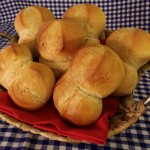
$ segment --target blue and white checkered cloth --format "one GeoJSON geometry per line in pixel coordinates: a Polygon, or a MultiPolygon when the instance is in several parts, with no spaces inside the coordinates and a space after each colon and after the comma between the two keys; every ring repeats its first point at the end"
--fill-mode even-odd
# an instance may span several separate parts
{"type": "MultiPolygon", "coordinates": [[[[22,1],[16,0],[0,0],[0,32],[5,32],[13,35],[16,33],[13,24],[15,16],[20,10],[28,6],[35,5],[40,5],[49,8],[54,14],[56,18],[61,18],[66,9],[73,5],[81,3],[89,3],[94,4],[102,8],[106,15],[107,19],[107,24],[106,28],[114,30],[118,28],[125,27],[135,27],[140,28],[146,31],[150,32],[150,0],[102,0],[78,0],[74,1],[70,0],[26,0],[22,1]]],[[[115,149],[134,150],[134,149],[138,150],[142,149],[143,150],[150,149],[150,107],[139,119],[135,124],[127,129],[123,132],[107,140],[107,144],[102,147],[95,144],[84,144],[86,143],[77,144],[65,143],[48,139],[43,137],[40,135],[35,135],[31,133],[23,131],[9,124],[4,121],[0,120],[0,150],[11,149],[19,150],[22,149],[35,150],[56,149],[54,150],[63,149],[71,150],[94,149],[115,149]]],[[[150,70],[145,73],[145,74],[141,79],[134,92],[134,96],[136,100],[145,99],[150,93],[150,70]]],[[[0,37],[0,48],[5,46],[9,43],[0,37]]]]}

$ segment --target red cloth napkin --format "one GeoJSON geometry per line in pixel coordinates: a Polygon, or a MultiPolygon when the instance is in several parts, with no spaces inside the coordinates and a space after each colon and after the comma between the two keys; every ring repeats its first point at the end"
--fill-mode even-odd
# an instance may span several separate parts
{"type": "Polygon", "coordinates": [[[39,110],[35,112],[30,112],[24,111],[16,107],[9,96],[7,92],[0,92],[0,111],[5,113],[21,121],[31,124],[35,127],[58,134],[62,136],[66,136],[72,138],[80,140],[84,140],[92,143],[96,143],[104,145],[105,144],[107,140],[108,128],[108,118],[112,116],[116,113],[118,105],[119,98],[117,97],[110,97],[103,99],[103,110],[102,114],[99,119],[94,125],[87,127],[78,127],[72,126],[66,123],[60,116],[53,104],[53,101],[51,100],[43,107],[39,110]]]}
{"type": "Polygon", "coordinates": [[[103,39],[101,37],[100,42],[103,46],[104,45],[106,44],[106,40],[108,39],[104,38],[106,39],[103,39]]]}

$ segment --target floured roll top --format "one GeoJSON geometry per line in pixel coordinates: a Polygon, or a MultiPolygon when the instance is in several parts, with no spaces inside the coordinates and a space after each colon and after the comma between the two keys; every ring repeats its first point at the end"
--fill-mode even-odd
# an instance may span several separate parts
{"type": "MultiPolygon", "coordinates": [[[[32,61],[32,55],[30,51],[25,45],[15,44],[11,44],[0,51],[0,82],[3,82],[3,80],[4,79],[4,83],[4,85],[6,81],[5,81],[7,79],[8,80],[10,75],[11,74],[6,75],[6,78],[5,80],[4,77],[5,79],[5,77],[4,73],[8,72],[9,69],[7,69],[12,67],[10,67],[14,62],[18,62],[19,60],[19,64],[22,65],[27,62],[32,61]],[[3,75],[3,79],[2,80],[2,77],[3,75]]],[[[16,74],[16,72],[14,69],[13,73],[16,74]]],[[[6,89],[7,87],[6,85],[6,87],[4,86],[6,89]]]]}
{"type": "Polygon", "coordinates": [[[103,34],[106,24],[106,17],[104,13],[100,8],[95,5],[91,4],[77,4],[67,9],[63,16],[63,18],[65,18],[73,20],[76,22],[86,30],[86,36],[90,38],[98,38],[103,34]]]}
{"type": "Polygon", "coordinates": [[[30,50],[26,46],[19,44],[16,43],[8,46],[2,50],[0,52],[0,84],[5,88],[15,104],[25,110],[29,110],[32,111],[40,109],[43,106],[50,100],[55,82],[55,77],[53,71],[47,66],[43,64],[35,62],[32,61],[32,55],[30,50]]]}
{"type": "Polygon", "coordinates": [[[112,93],[120,84],[125,74],[125,69],[123,64],[121,60],[117,54],[115,53],[109,48],[105,46],[98,44],[100,45],[96,45],[86,46],[84,47],[79,50],[70,66],[66,76],[68,80],[72,79],[71,80],[77,83],[78,86],[84,91],[85,91],[90,94],[90,93],[98,97],[102,98],[106,97],[112,93]]]}
{"type": "Polygon", "coordinates": [[[42,25],[38,34],[37,40],[39,52],[42,58],[41,57],[41,62],[48,64],[54,71],[55,73],[58,72],[58,77],[60,72],[61,75],[62,74],[66,71],[71,60],[77,50],[84,44],[85,44],[85,33],[83,29],[79,25],[72,21],[64,19],[60,19],[58,20],[52,20],[42,25]],[[46,59],[46,61],[42,61],[42,59],[46,59]],[[48,63],[45,62],[48,61],[48,63]],[[60,71],[63,70],[63,72],[60,71]]]}
{"type": "Polygon", "coordinates": [[[124,79],[122,83],[118,89],[116,90],[114,94],[117,95],[121,96],[131,94],[135,88],[138,82],[138,76],[137,72],[139,68],[140,68],[145,64],[150,61],[150,37],[149,33],[148,33],[143,30],[135,28],[120,28],[122,29],[118,29],[111,34],[108,38],[106,42],[106,45],[109,47],[120,56],[125,65],[126,70],[126,74],[124,79]]]}
{"type": "Polygon", "coordinates": [[[30,62],[32,63],[25,64],[23,68],[19,70],[19,72],[10,86],[9,85],[8,92],[9,94],[12,99],[17,106],[23,109],[31,111],[40,109],[43,106],[49,101],[53,91],[53,89],[55,82],[55,78],[53,73],[50,69],[50,68],[43,64],[35,62],[30,62]]]}
{"type": "Polygon", "coordinates": [[[106,45],[115,51],[120,57],[124,62],[136,68],[137,70],[145,64],[150,61],[150,34],[143,30],[134,28],[122,28],[113,32],[108,38],[106,42],[106,45]]]}

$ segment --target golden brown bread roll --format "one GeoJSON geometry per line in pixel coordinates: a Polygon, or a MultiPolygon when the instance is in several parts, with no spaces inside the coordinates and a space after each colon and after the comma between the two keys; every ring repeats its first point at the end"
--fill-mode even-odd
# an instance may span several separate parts
{"type": "Polygon", "coordinates": [[[1,78],[4,73],[7,69],[13,62],[19,60],[17,59],[21,60],[22,64],[24,62],[32,61],[32,57],[31,53],[27,47],[23,45],[17,44],[12,44],[10,45],[9,45],[1,50],[0,53],[0,81],[1,79],[1,78]]]}
{"type": "Polygon", "coordinates": [[[53,89],[55,82],[55,77],[53,71],[47,66],[43,64],[35,62],[32,61],[32,56],[31,52],[26,46],[19,44],[16,43],[8,46],[1,51],[0,52],[0,69],[2,70],[0,73],[1,78],[0,79],[0,84],[5,88],[6,88],[10,96],[16,105],[20,107],[25,110],[29,110],[31,111],[36,110],[42,107],[50,98],[52,94],[53,89]]]}
{"type": "Polygon", "coordinates": [[[65,76],[63,76],[56,84],[58,85],[56,85],[53,97],[55,106],[59,112],[62,117],[69,122],[75,125],[82,126],[86,126],[92,124],[98,119],[101,114],[102,110],[102,102],[101,98],[99,98],[93,95],[91,95],[83,91],[72,82],[67,80],[65,76]]]}
{"type": "Polygon", "coordinates": [[[76,22],[85,29],[87,34],[86,36],[88,37],[95,38],[99,38],[102,34],[104,31],[106,24],[106,17],[103,11],[98,6],[91,4],[77,4],[67,9],[63,16],[63,18],[65,18],[73,20],[76,22]]]}
{"type": "Polygon", "coordinates": [[[133,67],[125,63],[124,62],[125,68],[125,75],[123,80],[120,85],[115,91],[113,94],[117,96],[122,96],[127,95],[132,93],[136,86],[138,82],[138,77],[137,70],[133,67]]]}
{"type": "Polygon", "coordinates": [[[44,64],[50,67],[53,71],[55,75],[55,76],[57,79],[61,77],[66,71],[69,65],[69,62],[60,62],[62,63],[55,61],[57,62],[53,61],[49,61],[41,57],[39,58],[39,62],[44,64]]]}
{"type": "Polygon", "coordinates": [[[120,57],[123,61],[132,66],[138,69],[148,62],[149,60],[150,62],[150,45],[149,47],[150,39],[150,34],[145,31],[141,29],[133,28],[120,28],[122,29],[118,29],[111,34],[108,38],[106,42],[106,45],[115,51],[120,57]]]}
{"type": "Polygon", "coordinates": [[[116,95],[121,96],[129,94],[133,93],[132,92],[135,88],[138,82],[138,79],[137,70],[143,66],[145,64],[150,61],[150,45],[149,47],[150,39],[150,35],[146,32],[143,30],[135,28],[120,28],[122,29],[118,29],[115,31],[107,38],[106,45],[115,51],[120,57],[125,64],[126,68],[126,74],[123,81],[120,86],[114,93],[116,95]]]}
{"type": "Polygon", "coordinates": [[[84,47],[79,50],[70,66],[66,76],[67,76],[68,80],[71,80],[68,78],[70,78],[80,86],[80,88],[90,94],[93,94],[98,97],[102,98],[106,97],[112,93],[120,84],[125,74],[125,69],[123,64],[121,60],[117,54],[115,53],[109,48],[105,46],[98,44],[96,45],[89,45],[84,47]]]}
{"type": "MultiPolygon", "coordinates": [[[[43,24],[40,29],[40,30],[38,34],[37,40],[39,52],[42,58],[47,60],[50,67],[57,72],[61,74],[63,74],[66,70],[73,56],[80,46],[82,46],[85,42],[85,33],[84,31],[79,25],[72,21],[64,19],[60,19],[56,20],[52,20],[43,24]]],[[[43,60],[42,63],[47,62],[43,60]]]]}
{"type": "Polygon", "coordinates": [[[37,59],[39,57],[39,53],[37,49],[36,40],[36,36],[39,30],[39,29],[44,22],[50,20],[50,19],[54,19],[54,16],[52,12],[48,9],[44,7],[40,6],[30,6],[23,9],[17,14],[15,18],[14,25],[16,30],[19,35],[19,39],[18,43],[23,44],[24,44],[30,48],[35,59],[37,59]]]}
{"type": "Polygon", "coordinates": [[[9,87],[18,75],[20,73],[20,69],[21,71],[23,67],[24,69],[24,65],[27,65],[25,64],[32,62],[30,61],[23,61],[20,59],[21,60],[17,60],[11,63],[5,70],[1,78],[1,80],[0,84],[7,89],[9,88],[9,87]]]}
{"type": "Polygon", "coordinates": [[[66,73],[59,80],[56,84],[54,91],[53,96],[54,103],[56,108],[59,112],[61,116],[70,122],[76,125],[83,126],[89,125],[95,122],[99,117],[102,111],[102,101],[101,103],[102,98],[106,97],[112,93],[118,88],[124,77],[125,73],[125,69],[120,57],[109,48],[105,46],[98,44],[100,45],[94,45],[82,47],[75,56],[72,61],[66,73]]]}
{"type": "Polygon", "coordinates": [[[26,64],[19,72],[8,89],[8,92],[14,103],[23,109],[33,111],[33,110],[37,110],[46,104],[50,98],[52,94],[53,89],[55,82],[55,78],[53,73],[48,66],[45,65],[40,63],[35,62],[31,62],[31,63],[26,64]]]}

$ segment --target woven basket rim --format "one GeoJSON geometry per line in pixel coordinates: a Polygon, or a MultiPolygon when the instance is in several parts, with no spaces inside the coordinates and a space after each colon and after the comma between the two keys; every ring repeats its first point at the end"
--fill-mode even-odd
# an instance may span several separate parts
{"type": "MultiPolygon", "coordinates": [[[[12,125],[18,128],[23,130],[24,131],[29,132],[34,134],[38,134],[44,137],[48,138],[52,140],[57,140],[62,142],[77,143],[90,143],[90,142],[82,140],[78,140],[71,138],[63,136],[61,136],[55,133],[47,131],[42,130],[35,127],[30,124],[26,123],[15,118],[8,115],[8,114],[1,112],[0,113],[0,118],[11,125],[12,125]]],[[[139,118],[146,110],[145,106],[141,111],[135,113],[131,116],[130,117],[130,121],[123,121],[124,126],[122,127],[118,126],[118,124],[116,124],[116,125],[113,129],[109,129],[108,135],[107,138],[109,138],[120,133],[136,122],[139,118]]],[[[116,116],[120,116],[122,114],[118,114],[113,116],[113,119],[118,119],[120,118],[116,116]]],[[[132,98],[132,97],[133,96],[129,97],[132,98]]]]}

